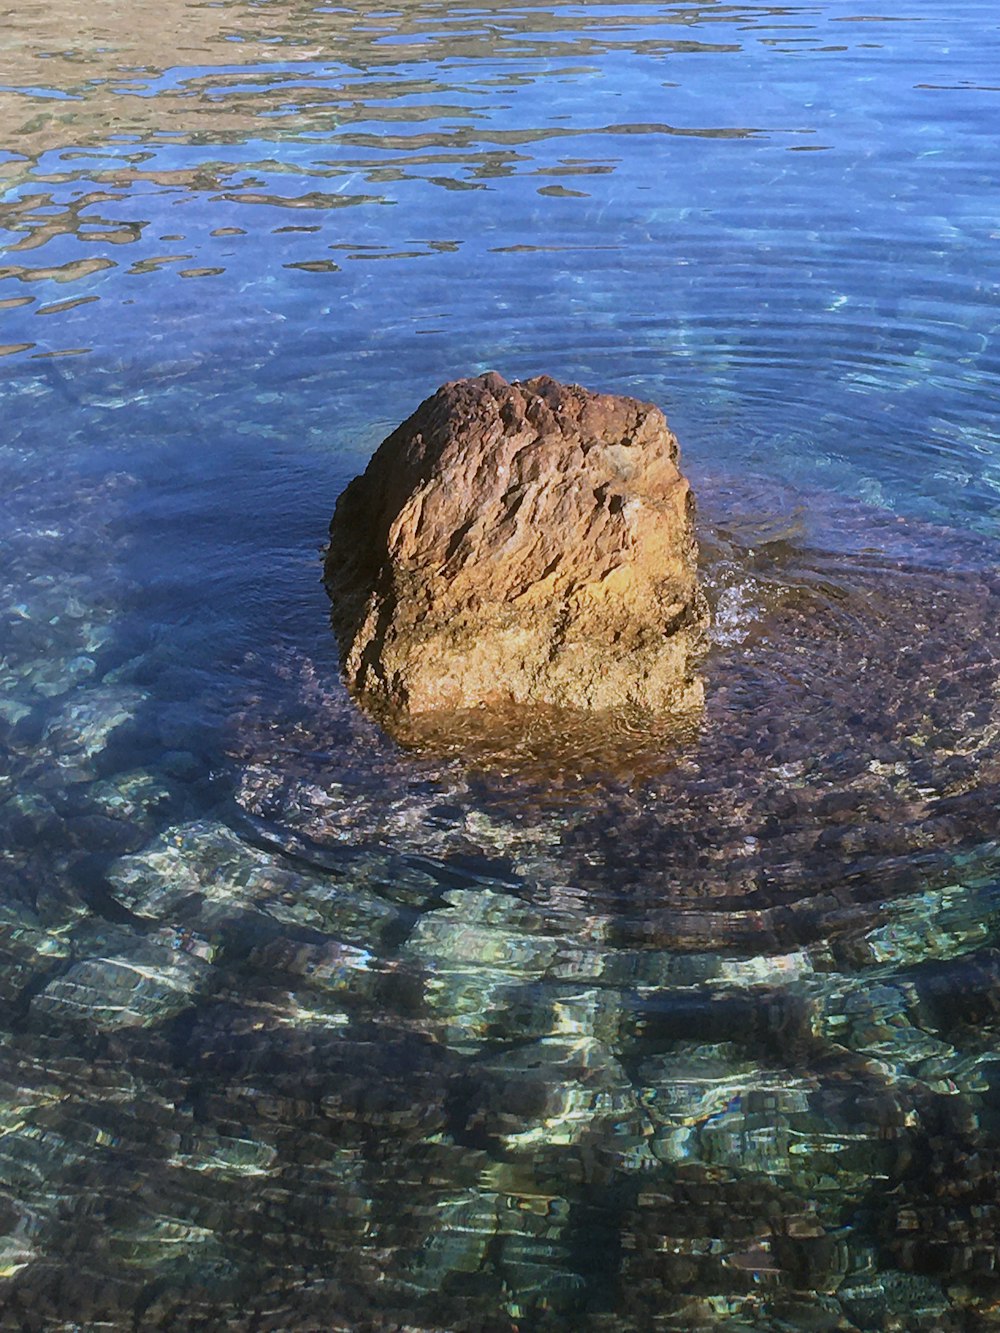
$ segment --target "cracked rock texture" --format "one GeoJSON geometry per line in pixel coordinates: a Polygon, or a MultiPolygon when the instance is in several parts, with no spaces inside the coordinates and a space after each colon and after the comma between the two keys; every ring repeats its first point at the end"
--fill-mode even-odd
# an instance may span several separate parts
{"type": "Polygon", "coordinates": [[[693,495],[678,467],[678,445],[661,412],[652,404],[563,385],[545,376],[514,384],[492,373],[444,385],[382,443],[365,471],[341,494],[332,523],[324,574],[348,685],[359,700],[384,716],[531,703],[581,709],[636,708],[663,712],[697,707],[703,694],[694,666],[704,643],[709,613],[697,582],[693,495]]]}

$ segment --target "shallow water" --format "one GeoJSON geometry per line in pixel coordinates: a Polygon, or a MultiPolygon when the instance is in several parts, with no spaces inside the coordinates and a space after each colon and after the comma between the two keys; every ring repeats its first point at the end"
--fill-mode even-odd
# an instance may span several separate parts
{"type": "Polygon", "coordinates": [[[1000,446],[995,423],[1000,352],[993,169],[1000,23],[984,0],[871,14],[838,3],[524,6],[497,13],[421,1],[396,8],[164,1],[139,24],[114,7],[32,6],[6,16],[0,52],[0,755],[0,1323],[19,1329],[987,1329],[999,1324],[1000,726],[1000,446]],[[335,497],[385,433],[444,379],[495,367],[510,378],[539,372],[656,401],[668,413],[699,495],[703,570],[715,612],[706,715],[696,733],[650,738],[640,722],[562,739],[545,722],[507,747],[447,734],[433,751],[401,751],[354,709],[339,683],[318,557],[335,497]]]}

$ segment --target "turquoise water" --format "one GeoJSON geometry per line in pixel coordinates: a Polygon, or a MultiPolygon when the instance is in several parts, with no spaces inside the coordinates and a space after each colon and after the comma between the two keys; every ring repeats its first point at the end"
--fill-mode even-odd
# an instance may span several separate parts
{"type": "Polygon", "coordinates": [[[999,1324],[1000,850],[998,286],[995,178],[1000,22],[984,0],[871,14],[832,0],[805,5],[525,5],[501,13],[418,2],[397,8],[171,1],[143,19],[34,10],[7,16],[0,51],[0,1030],[0,1325],[17,1329],[980,1330],[999,1324]],[[354,709],[339,682],[319,559],[336,496],[382,437],[444,380],[493,368],[511,379],[541,373],[655,401],[668,413],[699,497],[703,573],[716,616],[699,734],[657,743],[629,730],[484,754],[476,737],[452,736],[446,755],[403,752],[354,709]]]}

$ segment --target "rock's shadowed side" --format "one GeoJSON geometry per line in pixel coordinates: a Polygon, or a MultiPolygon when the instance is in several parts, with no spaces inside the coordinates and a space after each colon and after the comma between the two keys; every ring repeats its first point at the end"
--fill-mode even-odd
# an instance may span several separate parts
{"type": "Polygon", "coordinates": [[[380,445],[364,474],[350,482],[337,503],[324,572],[348,686],[376,711],[417,715],[471,707],[529,703],[588,709],[636,707],[660,712],[691,708],[701,703],[702,686],[693,669],[707,628],[707,609],[696,579],[692,493],[678,466],[678,444],[657,407],[633,399],[594,393],[544,377],[509,384],[496,373],[444,385],[380,445]]]}

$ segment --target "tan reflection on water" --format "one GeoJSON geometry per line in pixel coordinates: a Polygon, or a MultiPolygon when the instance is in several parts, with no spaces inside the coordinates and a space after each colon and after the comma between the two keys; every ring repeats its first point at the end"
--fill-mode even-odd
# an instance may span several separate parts
{"type": "MultiPolygon", "coordinates": [[[[0,53],[0,283],[29,285],[53,302],[47,283],[89,285],[95,275],[121,266],[130,278],[170,269],[187,280],[224,274],[231,253],[164,225],[148,195],[205,196],[227,224],[239,204],[240,227],[215,228],[212,238],[277,228],[252,205],[311,211],[396,202],[399,181],[418,179],[449,191],[480,191],[503,177],[530,176],[539,195],[589,200],[588,177],[613,173],[621,155],[621,136],[672,136],[751,139],[764,131],[739,125],[674,125],[663,119],[611,124],[560,124],[558,84],[600,77],[599,57],[618,51],[664,61],[664,89],[674,87],[665,57],[740,51],[732,42],[706,40],[766,26],[782,9],[692,6],[665,10],[652,2],[624,11],[528,3],[511,12],[453,11],[444,0],[408,0],[391,10],[366,2],[327,6],[311,0],[229,0],[199,4],[167,0],[141,11],[100,0],[84,12],[63,0],[8,11],[0,53]],[[508,123],[508,96],[540,80],[553,81],[552,111],[534,126],[508,123]],[[535,145],[559,140],[560,159],[553,165],[535,145]],[[154,249],[121,263],[134,241],[153,241],[154,249]],[[64,242],[73,237],[81,252],[66,259],[64,242]],[[312,146],[289,156],[288,140],[312,146]],[[196,164],[183,160],[187,148],[196,152],[196,164]]],[[[344,260],[412,259],[444,242],[421,241],[419,250],[352,245],[344,260]]],[[[337,273],[342,259],[305,253],[284,266],[314,273],[337,273]]],[[[20,327],[0,340],[0,358],[35,349],[20,327]]],[[[61,348],[35,354],[51,357],[88,348],[61,348]]]]}
{"type": "MultiPolygon", "coordinates": [[[[141,195],[150,188],[211,196],[223,203],[315,210],[384,202],[395,183],[415,175],[448,190],[484,190],[490,181],[520,173],[540,175],[539,192],[587,199],[586,176],[613,172],[620,153],[614,141],[623,134],[745,138],[759,132],[742,126],[677,127],[663,121],[573,128],[548,117],[537,127],[503,124],[503,94],[544,78],[575,79],[597,73],[586,61],[616,49],[654,56],[735,50],[736,46],[693,39],[693,31],[742,17],[742,10],[694,6],[666,12],[651,3],[629,13],[530,4],[507,14],[453,12],[443,0],[408,0],[391,10],[364,3],[332,7],[288,0],[265,4],[236,0],[199,4],[170,0],[136,11],[102,0],[82,12],[66,0],[20,7],[7,13],[0,57],[0,186],[19,186],[19,196],[0,202],[0,281],[69,284],[120,264],[119,247],[142,240],[149,227],[141,195]],[[48,243],[73,236],[87,251],[71,260],[46,263],[39,253],[48,243]],[[533,145],[552,139],[565,140],[569,152],[558,165],[536,163],[533,145]],[[207,149],[196,166],[166,165],[163,152],[173,145],[207,149]],[[212,160],[212,147],[252,141],[264,150],[232,161],[212,160]],[[601,155],[571,156],[574,135],[606,136],[601,155]],[[291,161],[278,145],[290,138],[317,141],[317,150],[291,161]],[[336,160],[323,160],[321,144],[336,142],[336,160]],[[88,183],[77,195],[71,191],[77,178],[88,183]],[[317,183],[303,190],[303,176],[317,183]]],[[[187,252],[184,235],[164,236],[181,244],[132,263],[129,275],[149,274],[171,264],[186,278],[225,271],[187,252]]],[[[305,257],[292,266],[316,272],[337,271],[334,259],[305,257]]],[[[0,357],[35,345],[8,340],[0,357]]],[[[765,18],[759,11],[745,14],[749,24],[765,18]]],[[[348,258],[397,257],[354,252],[348,258]]]]}
{"type": "MultiPolygon", "coordinates": [[[[31,158],[54,148],[98,143],[113,135],[207,134],[215,141],[248,135],[275,137],[288,128],[285,117],[294,113],[296,132],[334,129],[358,102],[359,89],[347,91],[326,84],[326,70],[310,71],[311,61],[370,70],[418,61],[507,57],[578,60],[616,48],[659,53],[734,50],[733,45],[693,40],[687,30],[738,17],[738,10],[695,6],[666,13],[656,4],[630,14],[567,9],[554,20],[550,5],[521,6],[509,14],[455,13],[441,0],[407,0],[391,8],[362,4],[328,7],[292,0],[257,5],[243,0],[199,4],[165,0],[142,9],[96,0],[84,10],[64,0],[12,8],[4,16],[4,39],[0,52],[0,145],[31,158]],[[185,78],[149,96],[149,83],[171,70],[185,70],[185,78]],[[676,40],[661,36],[666,25],[678,27],[676,40]],[[302,63],[301,77],[287,66],[302,63]]],[[[382,106],[379,118],[410,121],[442,113],[468,115],[468,108],[408,107],[395,113],[382,106]]],[[[399,80],[364,90],[371,97],[397,97],[399,80]]],[[[421,91],[415,80],[407,80],[405,92],[421,91]]]]}
{"type": "MultiPolygon", "coordinates": [[[[742,126],[674,126],[665,120],[573,127],[548,114],[536,126],[511,126],[505,117],[506,95],[542,79],[573,81],[601,74],[594,61],[612,50],[659,57],[739,50],[733,43],[704,41],[720,21],[752,28],[783,11],[694,6],[666,11],[651,2],[628,12],[529,3],[509,13],[455,12],[442,0],[408,0],[391,10],[366,3],[326,6],[299,1],[199,3],[165,0],[140,12],[102,0],[82,11],[65,0],[8,11],[0,54],[0,281],[11,296],[17,283],[39,286],[39,299],[58,299],[44,284],[70,285],[120,265],[121,247],[151,238],[149,190],[206,196],[216,204],[262,205],[301,210],[326,210],[393,201],[396,183],[416,177],[447,190],[481,190],[510,175],[538,176],[537,193],[587,199],[586,177],[614,172],[623,135],[674,135],[734,139],[755,137],[762,131],[742,126]],[[543,162],[535,146],[549,139],[566,144],[557,164],[543,162]],[[602,137],[607,145],[584,156],[574,149],[580,134],[602,137]],[[178,165],[176,148],[194,147],[198,163],[178,165]],[[315,146],[290,158],[282,146],[291,139],[315,146]],[[71,236],[83,251],[67,260],[62,243],[71,236]],[[216,149],[253,143],[230,160],[216,149]]],[[[169,229],[155,250],[123,265],[131,277],[171,268],[184,278],[208,277],[226,271],[189,236],[169,229]]],[[[307,255],[286,266],[309,272],[336,272],[339,259],[307,255]]],[[[353,246],[345,259],[408,258],[428,250],[382,251],[353,246]]],[[[0,358],[32,349],[21,329],[0,340],[0,358]]],[[[260,228],[251,206],[245,226],[224,229],[231,236],[260,228]]]]}

